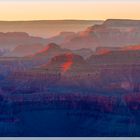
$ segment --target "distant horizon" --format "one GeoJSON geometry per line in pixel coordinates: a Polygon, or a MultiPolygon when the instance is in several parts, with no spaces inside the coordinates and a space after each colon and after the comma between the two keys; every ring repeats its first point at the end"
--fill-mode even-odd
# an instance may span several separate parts
{"type": "MultiPolygon", "coordinates": [[[[24,21],[22,22],[27,21],[104,21],[108,19],[103,20],[101,19],[33,19],[31,20],[25,19],[23,20],[0,20],[0,22],[4,22],[17,21],[17,22],[20,21],[24,21]]],[[[131,19],[130,18],[130,20],[131,20],[131,19]]],[[[133,19],[132,18],[132,20],[133,20],[133,19]]],[[[139,18],[139,20],[140,20],[140,19],[139,18]]]]}
{"type": "Polygon", "coordinates": [[[30,21],[28,22],[37,21],[100,21],[113,20],[130,20],[139,21],[140,19],[133,19],[129,18],[131,19],[127,18],[108,18],[106,19],[37,19],[27,20],[29,19],[21,20],[1,20],[0,18],[0,22],[25,22],[28,21],[26,22],[30,21]]]}

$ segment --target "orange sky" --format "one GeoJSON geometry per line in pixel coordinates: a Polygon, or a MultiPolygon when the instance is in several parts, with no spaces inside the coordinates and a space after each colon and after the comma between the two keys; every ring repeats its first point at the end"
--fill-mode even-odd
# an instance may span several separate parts
{"type": "Polygon", "coordinates": [[[24,0],[26,1],[21,0],[15,1],[17,0],[11,0],[13,1],[7,0],[3,0],[1,1],[0,2],[0,20],[42,20],[61,19],[102,19],[115,18],[136,19],[140,19],[140,3],[136,0],[129,1],[127,0],[121,0],[125,2],[108,0],[102,1],[104,0],[95,1],[97,0],[89,0],[85,1],[75,0],[66,0],[54,0],[50,1],[46,0],[42,1],[36,0],[24,0]]]}

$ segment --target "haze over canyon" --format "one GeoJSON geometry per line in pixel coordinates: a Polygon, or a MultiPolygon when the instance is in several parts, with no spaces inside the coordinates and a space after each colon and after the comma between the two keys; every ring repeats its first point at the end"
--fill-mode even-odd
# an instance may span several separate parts
{"type": "Polygon", "coordinates": [[[73,20],[39,21],[18,21],[0,22],[0,136],[25,136],[72,137],[115,136],[140,136],[140,20],[114,19],[108,19],[104,21],[73,20]]]}

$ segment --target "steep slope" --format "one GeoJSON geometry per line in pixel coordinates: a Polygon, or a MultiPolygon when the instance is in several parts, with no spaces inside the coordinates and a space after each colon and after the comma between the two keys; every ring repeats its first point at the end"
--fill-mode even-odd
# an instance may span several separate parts
{"type": "Polygon", "coordinates": [[[71,49],[88,48],[95,50],[98,47],[121,47],[131,45],[136,45],[140,44],[140,39],[139,41],[140,35],[140,27],[139,25],[140,21],[130,20],[132,21],[126,20],[117,20],[111,19],[113,20],[108,20],[103,23],[104,24],[99,25],[95,25],[88,28],[84,31],[77,33],[77,35],[70,39],[70,40],[63,43],[62,44],[63,47],[66,47],[71,49]]]}
{"type": "Polygon", "coordinates": [[[57,35],[53,36],[49,38],[48,37],[49,42],[55,42],[56,44],[60,44],[64,42],[64,41],[68,41],[69,40],[75,36],[76,36],[76,33],[74,32],[68,32],[64,31],[66,32],[61,32],[57,35]]]}
{"type": "Polygon", "coordinates": [[[56,70],[56,72],[65,73],[77,73],[81,74],[79,73],[90,71],[89,65],[86,62],[80,55],[78,55],[71,53],[67,53],[59,55],[58,55],[52,58],[50,62],[46,65],[40,68],[42,69],[46,69],[51,72],[55,72],[56,70]]]}
{"type": "Polygon", "coordinates": [[[44,49],[39,51],[33,55],[32,56],[32,57],[36,58],[40,58],[38,57],[42,58],[44,57],[48,58],[61,54],[71,52],[70,50],[61,48],[60,46],[54,43],[51,43],[47,45],[44,49]]]}
{"type": "Polygon", "coordinates": [[[107,47],[100,47],[96,48],[95,53],[95,54],[100,55],[109,53],[113,51],[118,51],[122,50],[122,47],[109,47],[105,46],[107,47]]]}
{"type": "Polygon", "coordinates": [[[100,47],[96,48],[95,54],[100,55],[110,53],[114,51],[139,51],[140,49],[140,45],[133,45],[131,46],[117,47],[100,47]]]}
{"type": "Polygon", "coordinates": [[[33,36],[35,36],[44,37],[44,38],[53,36],[63,31],[76,32],[80,31],[88,27],[89,26],[96,24],[100,24],[104,21],[85,20],[34,20],[30,21],[0,21],[0,31],[3,32],[15,32],[13,31],[20,32],[26,32],[33,36]]]}
{"type": "Polygon", "coordinates": [[[93,55],[89,58],[86,60],[91,64],[110,64],[114,63],[119,64],[124,64],[122,63],[126,64],[139,63],[140,63],[140,51],[136,50],[126,50],[128,51],[124,50],[126,51],[122,50],[118,50],[120,51],[106,51],[106,54],[105,52],[100,54],[101,55],[93,55]]]}
{"type": "Polygon", "coordinates": [[[117,27],[115,26],[120,27],[140,27],[140,20],[134,20],[124,19],[126,20],[122,19],[107,19],[104,23],[104,25],[112,27],[117,27]]]}

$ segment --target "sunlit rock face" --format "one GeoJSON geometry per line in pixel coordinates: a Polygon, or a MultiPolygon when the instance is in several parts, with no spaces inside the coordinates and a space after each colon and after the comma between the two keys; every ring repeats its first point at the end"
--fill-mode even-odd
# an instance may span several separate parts
{"type": "MultiPolygon", "coordinates": [[[[139,60],[139,51],[134,51],[136,50],[128,46],[128,50],[120,49],[116,51],[107,48],[108,53],[104,53],[104,48],[99,50],[99,54],[96,53],[87,59],[85,59],[79,55],[69,52],[52,57],[47,63],[43,62],[43,65],[38,64],[37,67],[32,66],[31,68],[25,70],[21,69],[20,70],[16,69],[6,77],[0,81],[0,94],[2,97],[0,105],[4,103],[1,109],[5,108],[1,112],[6,114],[5,110],[10,106],[6,104],[5,100],[12,104],[11,107],[14,114],[15,112],[13,121],[18,120],[20,125],[22,122],[22,127],[19,128],[24,128],[24,134],[27,135],[35,135],[34,134],[43,136],[47,134],[51,135],[53,130],[53,135],[57,135],[58,130],[55,125],[60,125],[61,127],[59,134],[70,136],[81,135],[81,129],[76,129],[77,133],[73,131],[73,126],[85,128],[82,136],[89,135],[85,134],[88,133],[87,129],[90,127],[91,135],[94,136],[102,135],[107,136],[112,136],[115,131],[115,136],[123,135],[128,136],[132,135],[139,134],[139,119],[140,99],[139,95],[140,89],[140,82],[139,77],[140,73],[139,60]],[[40,128],[36,129],[32,129],[37,125],[35,124],[40,124],[40,128]],[[67,125],[68,131],[63,134],[63,131],[67,125]],[[62,122],[56,121],[56,117],[61,120],[63,118],[62,122]],[[51,126],[46,125],[42,128],[43,123],[48,124],[51,126]],[[30,129],[26,129],[29,125],[33,127],[30,129]],[[109,129],[100,129],[105,128],[109,125],[109,129]],[[134,126],[135,130],[131,129],[132,125],[134,126]],[[69,133],[70,129],[73,133],[69,133]],[[42,129],[45,132],[42,134],[42,129]],[[49,131],[51,127],[51,131],[49,131]]],[[[44,59],[48,55],[48,51],[52,50],[57,52],[61,48],[55,44],[50,44],[47,48],[30,57],[36,60],[41,60],[42,56],[44,59]]],[[[3,63],[6,65],[10,66],[10,57],[9,60],[1,60],[1,64],[3,63]]],[[[23,65],[25,62],[20,61],[17,65],[23,65]]],[[[18,61],[14,57],[13,62],[18,61]]]]}
{"type": "MultiPolygon", "coordinates": [[[[20,136],[139,136],[140,132],[140,52],[140,45],[127,45],[125,42],[130,34],[131,39],[133,35],[128,33],[138,31],[139,25],[132,23],[137,21],[108,20],[103,24],[90,27],[85,31],[76,34],[77,39],[71,38],[72,33],[67,41],[73,39],[78,43],[81,42],[80,47],[88,45],[92,42],[95,45],[101,45],[103,46],[97,47],[95,52],[88,48],[86,48],[71,50],[55,43],[50,43],[37,51],[24,57],[0,57],[0,114],[2,126],[0,129],[0,135],[2,134],[8,136],[14,129],[14,137],[16,133],[20,136]],[[9,130],[3,133],[3,126],[9,130]],[[125,40],[118,43],[121,39],[120,35],[125,40]],[[124,43],[124,46],[120,45],[124,43]]],[[[24,51],[19,47],[17,50],[18,53],[24,51]]],[[[62,36],[69,35],[69,33],[61,33],[62,36]]],[[[139,35],[134,33],[137,39],[139,35]]]]}
{"type": "Polygon", "coordinates": [[[52,58],[50,62],[46,65],[46,68],[50,71],[55,71],[55,70],[63,73],[64,71],[64,73],[67,72],[80,72],[88,70],[89,67],[87,62],[80,56],[72,53],[64,53],[66,54],[59,55],[52,58]]]}
{"type": "Polygon", "coordinates": [[[127,46],[123,48],[120,49],[123,51],[140,51],[140,45],[135,45],[133,46],[127,46]]]}
{"type": "Polygon", "coordinates": [[[36,52],[31,54],[32,55],[27,55],[22,58],[27,59],[31,62],[32,65],[37,66],[42,65],[48,63],[49,59],[50,61],[52,57],[62,54],[71,52],[70,50],[62,48],[58,45],[54,43],[51,43],[45,46],[42,46],[41,45],[42,49],[38,49],[40,50],[36,52]]]}
{"type": "Polygon", "coordinates": [[[108,46],[100,47],[96,48],[95,54],[99,55],[106,54],[118,51],[122,51],[121,52],[125,51],[129,52],[130,51],[139,51],[140,49],[140,45],[127,45],[129,46],[119,47],[106,47],[108,46]]]}
{"type": "Polygon", "coordinates": [[[33,36],[39,36],[45,38],[51,37],[54,36],[60,32],[67,32],[65,31],[73,32],[77,32],[82,30],[89,26],[93,25],[94,24],[100,24],[104,21],[88,20],[55,20],[37,20],[33,21],[0,21],[0,31],[5,32],[15,32],[13,31],[20,32],[26,32],[33,36]]]}
{"type": "Polygon", "coordinates": [[[104,51],[100,51],[100,56],[99,54],[97,55],[95,54],[88,58],[88,62],[94,64],[114,64],[112,63],[121,64],[139,64],[140,62],[139,58],[140,54],[140,51],[138,50],[130,50],[125,49],[117,51],[111,51],[107,49],[102,50],[104,51]]]}
{"type": "Polygon", "coordinates": [[[139,38],[140,36],[140,27],[139,25],[140,21],[130,20],[115,20],[111,19],[113,20],[108,20],[103,23],[104,24],[99,25],[95,25],[88,28],[84,31],[78,33],[77,36],[74,37],[70,40],[61,44],[65,47],[67,47],[72,49],[83,48],[90,48],[94,50],[98,47],[102,47],[106,46],[111,47],[122,47],[130,45],[136,45],[140,44],[139,38]]]}
{"type": "Polygon", "coordinates": [[[52,57],[56,55],[58,55],[64,53],[70,52],[70,50],[61,48],[60,46],[54,43],[51,43],[49,44],[43,49],[34,54],[32,57],[37,57],[35,58],[40,57],[50,57],[51,56],[52,57]]]}

